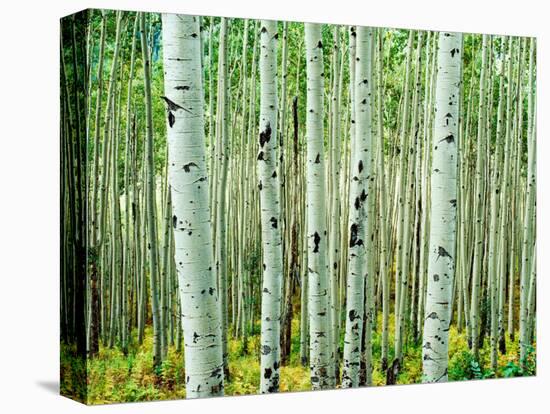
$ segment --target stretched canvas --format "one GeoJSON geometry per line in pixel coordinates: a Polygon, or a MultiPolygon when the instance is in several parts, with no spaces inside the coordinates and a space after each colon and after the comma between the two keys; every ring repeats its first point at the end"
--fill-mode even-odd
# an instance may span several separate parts
{"type": "Polygon", "coordinates": [[[104,10],[86,10],[61,19],[60,57],[61,249],[61,394],[87,404],[223,396],[454,381],[535,375],[536,367],[536,40],[524,37],[104,10]]]}

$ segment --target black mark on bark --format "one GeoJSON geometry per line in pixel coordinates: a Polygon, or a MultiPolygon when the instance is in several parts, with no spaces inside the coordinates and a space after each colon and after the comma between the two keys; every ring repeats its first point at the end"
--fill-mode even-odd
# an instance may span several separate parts
{"type": "Polygon", "coordinates": [[[198,169],[198,165],[193,162],[191,162],[184,165],[183,166],[183,170],[186,172],[190,172],[190,168],[193,167],[197,167],[198,169]]]}
{"type": "Polygon", "coordinates": [[[452,257],[451,256],[443,247],[439,246],[438,249],[438,257],[436,258],[436,262],[439,258],[440,257],[449,257],[452,261],[452,257]]]}
{"type": "Polygon", "coordinates": [[[172,128],[175,123],[175,117],[171,111],[169,111],[168,114],[168,119],[169,127],[172,128]]]}
{"type": "Polygon", "coordinates": [[[272,132],[271,127],[269,122],[268,122],[264,131],[260,132],[259,141],[261,147],[263,148],[265,144],[266,143],[270,141],[272,132]]]}
{"type": "Polygon", "coordinates": [[[319,232],[315,232],[313,238],[314,236],[314,246],[313,253],[318,253],[319,251],[319,244],[321,239],[319,234],[317,233],[319,232]]]}
{"type": "Polygon", "coordinates": [[[454,142],[454,136],[453,134],[449,134],[448,136],[440,140],[439,142],[443,142],[444,141],[448,143],[449,144],[454,142]]]}
{"type": "Polygon", "coordinates": [[[363,245],[363,241],[360,239],[358,239],[358,234],[357,236],[358,230],[358,225],[355,223],[353,223],[350,228],[350,242],[349,247],[351,247],[363,245]]]}

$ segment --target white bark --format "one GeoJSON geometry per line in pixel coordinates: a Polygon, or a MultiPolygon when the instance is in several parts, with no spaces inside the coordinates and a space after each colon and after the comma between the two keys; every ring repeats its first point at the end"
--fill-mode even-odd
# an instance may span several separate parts
{"type": "MultiPolygon", "coordinates": [[[[500,213],[499,208],[499,194],[503,189],[500,182],[502,178],[501,176],[502,166],[501,159],[506,140],[503,135],[502,126],[502,122],[504,98],[504,76],[503,69],[505,65],[503,61],[501,68],[499,87],[499,100],[497,112],[497,123],[495,153],[493,156],[492,186],[490,198],[490,216],[488,236],[489,237],[488,250],[488,274],[490,285],[490,304],[491,326],[490,330],[491,334],[491,367],[496,370],[497,362],[497,296],[498,241],[498,235],[497,224],[500,213]]],[[[486,49],[485,44],[487,36],[483,35],[484,43],[483,53],[486,53],[486,49]]],[[[483,55],[482,62],[486,61],[485,55],[483,55]]]]}
{"type": "Polygon", "coordinates": [[[217,156],[216,171],[216,177],[217,181],[214,187],[216,192],[216,202],[212,205],[216,210],[215,215],[215,240],[214,253],[221,311],[223,356],[224,364],[224,374],[228,376],[227,328],[228,324],[228,294],[227,290],[228,262],[227,235],[227,187],[229,163],[229,105],[228,96],[229,86],[227,50],[228,20],[222,17],[220,24],[218,66],[218,96],[216,137],[217,135],[216,152],[217,156]]]}
{"type": "Polygon", "coordinates": [[[459,115],[459,102],[461,78],[462,34],[456,33],[449,33],[441,32],[439,36],[439,45],[437,58],[438,70],[436,83],[434,133],[432,145],[431,202],[431,218],[428,272],[423,341],[423,382],[445,382],[448,378],[448,342],[451,313],[451,298],[454,280],[455,266],[455,256],[457,179],[457,154],[459,115]]]}
{"type": "MultiPolygon", "coordinates": [[[[372,142],[371,117],[372,102],[371,98],[372,72],[371,64],[372,38],[372,32],[370,28],[358,27],[356,35],[356,52],[354,94],[355,106],[354,110],[356,123],[355,133],[352,137],[351,154],[349,205],[349,234],[348,275],[346,309],[346,321],[344,345],[344,358],[342,382],[342,387],[357,387],[359,383],[359,372],[361,357],[361,344],[363,321],[367,316],[365,312],[365,285],[367,277],[367,265],[366,261],[367,243],[367,205],[370,187],[368,181],[372,166],[371,157],[372,142]]],[[[369,305],[370,310],[369,321],[373,321],[373,310],[369,305]]],[[[367,290],[372,292],[372,284],[367,290]]],[[[367,330],[372,326],[368,323],[367,330]]],[[[373,276],[370,281],[374,281],[373,276]]]]}
{"type": "MultiPolygon", "coordinates": [[[[526,367],[526,360],[531,342],[530,327],[532,315],[529,304],[530,296],[534,296],[534,287],[536,270],[535,256],[536,252],[536,158],[536,113],[534,67],[536,50],[535,39],[530,40],[528,87],[528,131],[527,135],[528,143],[528,168],[526,182],[526,195],[522,236],[522,248],[520,282],[520,310],[519,327],[520,361],[522,368],[526,367]]],[[[530,301],[534,306],[534,297],[530,301]]]]}
{"type": "Polygon", "coordinates": [[[340,81],[341,75],[339,69],[340,60],[339,31],[339,26],[334,26],[333,31],[332,88],[331,123],[330,152],[331,161],[330,176],[331,197],[330,216],[329,262],[330,310],[331,352],[331,357],[333,361],[335,372],[338,372],[339,358],[339,322],[338,283],[340,248],[340,220],[341,216],[340,211],[340,172],[341,164],[340,143],[341,139],[340,134],[340,81]]]}
{"type": "Polygon", "coordinates": [[[144,152],[146,163],[145,175],[146,187],[146,209],[147,227],[150,273],[149,271],[150,284],[151,304],[153,324],[153,358],[154,366],[157,373],[162,361],[161,343],[160,336],[162,331],[158,298],[158,291],[157,282],[159,277],[158,236],[156,214],[156,186],[154,162],[154,147],[152,106],[150,54],[149,55],[148,44],[147,25],[144,13],[140,13],[140,19],[141,39],[144,85],[144,91],[146,114],[146,148],[144,152]]]}
{"type": "MultiPolygon", "coordinates": [[[[479,105],[476,150],[475,185],[474,192],[475,196],[474,215],[474,253],[472,269],[471,294],[470,324],[472,343],[472,351],[477,359],[478,353],[481,319],[480,298],[482,291],[481,281],[483,248],[484,244],[483,241],[486,236],[483,231],[485,216],[486,205],[485,200],[485,174],[484,170],[486,147],[484,131],[486,126],[486,103],[487,63],[487,51],[482,50],[482,57],[480,78],[479,105]]],[[[487,41],[485,40],[482,47],[487,48],[487,41]]]]}
{"type": "Polygon", "coordinates": [[[306,23],[305,28],[307,80],[306,131],[307,151],[307,219],[308,259],[308,273],[310,336],[310,364],[312,389],[325,389],[333,386],[329,378],[329,361],[330,357],[329,340],[328,286],[327,251],[327,228],[325,198],[326,194],[325,183],[325,166],[323,142],[323,115],[324,74],[323,53],[321,35],[321,25],[306,23]]]}
{"type": "MultiPolygon", "coordinates": [[[[394,317],[395,329],[394,342],[395,358],[402,362],[403,316],[400,312],[402,308],[401,303],[401,294],[403,287],[407,288],[407,279],[403,275],[403,263],[402,256],[405,254],[403,246],[404,237],[403,234],[405,226],[409,226],[405,221],[405,205],[407,190],[407,169],[409,132],[408,128],[410,104],[410,80],[414,32],[410,31],[407,42],[405,72],[405,76],[402,101],[403,99],[400,126],[399,151],[399,160],[398,169],[395,175],[395,200],[397,204],[395,212],[397,220],[396,239],[395,291],[394,317]]],[[[404,289],[405,295],[407,294],[407,289],[404,289]]]]}
{"type": "Polygon", "coordinates": [[[257,157],[259,182],[261,214],[261,234],[263,254],[263,279],[261,309],[261,352],[260,393],[278,392],[279,387],[281,298],[282,262],[282,251],[280,221],[280,208],[279,179],[277,175],[277,136],[277,22],[264,20],[261,24],[260,77],[260,90],[261,94],[258,155],[257,157]]]}
{"type": "Polygon", "coordinates": [[[221,320],[215,276],[213,272],[212,236],[210,227],[209,192],[206,169],[204,119],[203,113],[204,101],[200,57],[200,34],[198,17],[163,13],[162,18],[166,98],[176,106],[168,105],[169,174],[173,207],[172,223],[174,228],[175,260],[179,283],[185,350],[186,393],[188,398],[204,397],[222,395],[224,386],[221,334],[221,320]]]}

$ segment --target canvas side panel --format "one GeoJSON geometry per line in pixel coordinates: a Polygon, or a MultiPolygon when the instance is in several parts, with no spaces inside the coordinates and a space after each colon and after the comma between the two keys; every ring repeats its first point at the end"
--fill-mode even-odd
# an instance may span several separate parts
{"type": "Polygon", "coordinates": [[[60,251],[60,394],[83,403],[87,403],[87,375],[86,362],[87,354],[86,315],[87,303],[86,299],[87,281],[87,149],[86,125],[87,99],[87,49],[88,10],[61,19],[60,38],[60,251]]]}

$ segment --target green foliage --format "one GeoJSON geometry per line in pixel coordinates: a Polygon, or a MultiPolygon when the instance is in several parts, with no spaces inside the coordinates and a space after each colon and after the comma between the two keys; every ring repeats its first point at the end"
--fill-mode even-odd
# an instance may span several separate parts
{"type": "Polygon", "coordinates": [[[516,364],[514,362],[510,362],[504,367],[503,372],[504,377],[508,378],[513,377],[522,376],[523,373],[521,368],[516,364]]]}
{"type": "Polygon", "coordinates": [[[249,249],[248,252],[245,252],[244,269],[248,272],[257,272],[261,268],[260,264],[261,258],[261,250],[259,246],[254,246],[249,249]]]}
{"type": "MultiPolygon", "coordinates": [[[[63,344],[61,354],[62,392],[69,395],[86,395],[86,388],[75,379],[84,377],[87,369],[87,399],[91,404],[169,399],[180,399],[185,397],[185,376],[183,351],[178,352],[175,346],[170,346],[167,355],[158,372],[153,371],[153,343],[152,328],[147,326],[143,343],[140,347],[134,339],[126,357],[119,348],[100,347],[98,355],[89,361],[86,369],[85,362],[76,357],[69,346],[63,344]]],[[[453,326],[450,331],[448,381],[457,381],[493,378],[505,378],[536,375],[536,347],[530,347],[524,369],[520,365],[518,339],[506,338],[507,355],[499,355],[497,372],[490,371],[490,353],[488,341],[480,351],[477,361],[468,348],[465,332],[460,332],[453,326]]],[[[230,380],[225,383],[225,395],[244,395],[255,394],[259,391],[260,368],[260,324],[257,320],[245,346],[241,338],[228,338],[230,380]]],[[[280,392],[310,390],[309,369],[300,364],[300,316],[298,312],[292,321],[291,353],[288,365],[280,367],[280,392]]],[[[405,345],[403,367],[397,379],[398,384],[422,383],[422,345],[409,339],[405,345]]],[[[380,368],[381,350],[381,334],[378,329],[372,337],[374,366],[373,371],[373,382],[375,386],[385,385],[386,373],[380,368]]],[[[390,315],[389,344],[394,342],[393,315],[390,315]]],[[[393,360],[393,351],[390,345],[388,360],[393,360]]],[[[377,324],[381,327],[382,321],[380,313],[377,324]]]]}
{"type": "Polygon", "coordinates": [[[79,401],[86,402],[87,386],[86,382],[84,380],[86,377],[86,361],[77,355],[75,347],[71,345],[71,346],[62,343],[60,357],[60,372],[61,376],[60,381],[60,393],[74,398],[79,401]]]}
{"type": "Polygon", "coordinates": [[[508,378],[515,377],[528,376],[532,376],[536,375],[536,357],[535,348],[532,346],[530,346],[527,353],[526,360],[524,364],[524,368],[522,368],[522,364],[512,360],[507,363],[502,370],[502,376],[508,378]]]}
{"type": "Polygon", "coordinates": [[[490,378],[494,376],[494,373],[490,371],[484,371],[479,362],[475,358],[469,350],[463,350],[456,353],[449,362],[449,368],[448,372],[450,380],[457,381],[490,378]]]}

